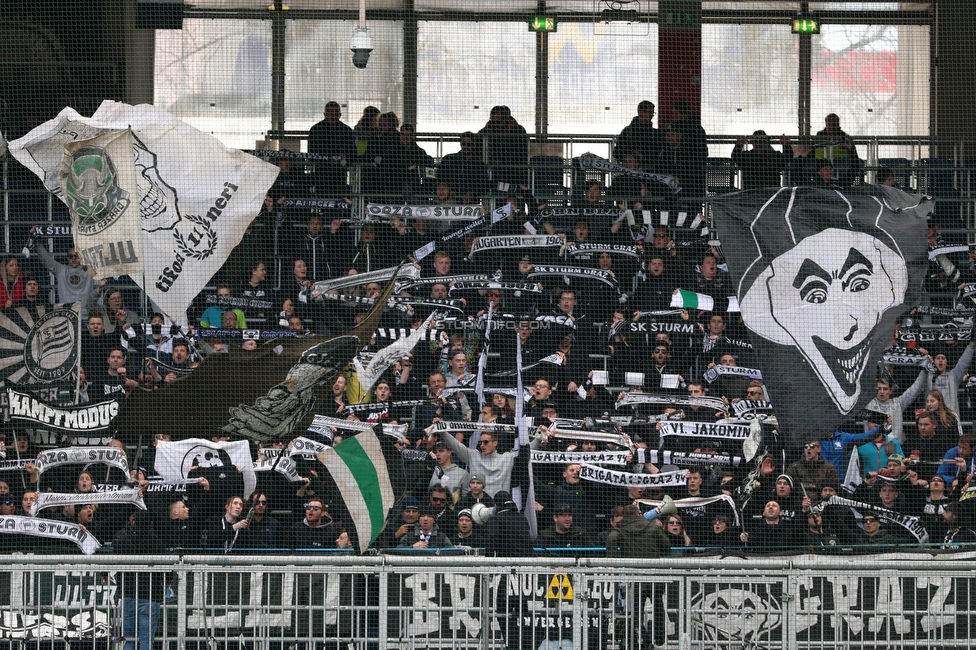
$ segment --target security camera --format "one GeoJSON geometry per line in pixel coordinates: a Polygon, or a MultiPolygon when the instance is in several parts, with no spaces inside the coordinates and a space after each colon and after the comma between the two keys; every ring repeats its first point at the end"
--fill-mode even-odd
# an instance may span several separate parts
{"type": "Polygon", "coordinates": [[[361,27],[356,29],[350,42],[350,48],[353,53],[353,63],[356,68],[361,69],[365,69],[371,52],[373,48],[372,40],[368,33],[368,28],[361,27]]]}

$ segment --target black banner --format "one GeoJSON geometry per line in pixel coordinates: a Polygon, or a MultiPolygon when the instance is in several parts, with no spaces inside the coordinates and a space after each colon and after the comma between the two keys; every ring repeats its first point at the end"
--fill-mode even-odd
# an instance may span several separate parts
{"type": "Polygon", "coordinates": [[[229,296],[224,296],[213,294],[206,295],[206,304],[211,305],[217,305],[227,308],[234,308],[262,310],[275,308],[275,303],[268,300],[263,300],[229,296]]]}
{"type": "Polygon", "coordinates": [[[565,277],[577,280],[591,280],[599,282],[620,292],[615,278],[612,272],[604,269],[587,268],[566,266],[557,266],[535,265],[527,275],[531,279],[544,277],[559,276],[565,277]]]}
{"type": "Polygon", "coordinates": [[[57,406],[31,395],[8,389],[8,405],[11,418],[32,422],[46,428],[75,433],[79,432],[92,433],[106,430],[111,420],[118,413],[119,405],[117,401],[108,401],[95,404],[72,406],[57,406]]]}
{"type": "Polygon", "coordinates": [[[748,329],[781,426],[790,446],[799,447],[814,434],[826,438],[838,425],[874,397],[874,370],[901,315],[917,305],[927,264],[926,219],[933,205],[892,188],[866,185],[847,190],[800,187],[753,190],[717,197],[711,201],[744,322],[748,329]]]}

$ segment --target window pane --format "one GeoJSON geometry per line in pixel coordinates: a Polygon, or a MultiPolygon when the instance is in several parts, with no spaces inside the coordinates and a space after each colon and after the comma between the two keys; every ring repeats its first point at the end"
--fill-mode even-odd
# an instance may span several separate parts
{"type": "Polygon", "coordinates": [[[355,125],[366,106],[375,106],[382,112],[393,111],[403,120],[402,60],[403,56],[402,21],[369,21],[367,25],[374,47],[366,68],[361,70],[353,66],[349,42],[358,24],[354,21],[322,20],[297,20],[288,22],[286,32],[285,129],[290,130],[305,130],[322,119],[325,102],[336,101],[342,105],[342,120],[351,126],[355,125]]]}
{"type": "Polygon", "coordinates": [[[252,148],[270,126],[271,69],[270,56],[270,21],[184,19],[183,30],[156,30],[154,104],[184,121],[218,138],[227,145],[242,148],[252,148]]]}
{"type": "Polygon", "coordinates": [[[529,32],[525,23],[494,22],[448,23],[423,21],[419,23],[418,50],[418,130],[427,132],[479,130],[487,123],[491,106],[508,105],[514,118],[530,133],[534,131],[535,65],[535,34],[529,32]]]}
{"type": "MultiPolygon", "coordinates": [[[[789,25],[708,25],[702,27],[703,58],[702,65],[702,124],[708,134],[742,135],[761,129],[772,135],[797,133],[798,55],[798,38],[791,34],[789,25]]],[[[711,150],[711,155],[728,156],[732,149],[730,145],[711,150]]]]}
{"type": "Polygon", "coordinates": [[[645,99],[658,103],[658,25],[616,23],[606,24],[560,23],[556,33],[549,36],[549,133],[604,134],[618,134],[636,115],[637,103],[645,99]]]}
{"type": "Polygon", "coordinates": [[[929,131],[929,29],[924,26],[825,25],[820,36],[813,38],[811,123],[814,131],[822,129],[824,116],[834,112],[840,117],[842,129],[851,135],[927,135],[929,131]]]}
{"type": "Polygon", "coordinates": [[[762,10],[779,11],[798,11],[800,2],[787,2],[772,0],[765,1],[754,1],[750,2],[734,1],[709,1],[703,2],[703,11],[719,11],[726,10],[733,11],[762,10]]]}
{"type": "Polygon", "coordinates": [[[533,0],[495,0],[488,2],[481,0],[416,0],[415,7],[417,11],[441,11],[450,12],[454,11],[503,13],[508,12],[534,12],[539,4],[533,0]]]}

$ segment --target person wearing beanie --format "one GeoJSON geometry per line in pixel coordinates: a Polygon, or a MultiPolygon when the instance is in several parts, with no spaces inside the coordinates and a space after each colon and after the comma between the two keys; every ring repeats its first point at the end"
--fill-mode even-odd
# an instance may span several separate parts
{"type": "Polygon", "coordinates": [[[399,521],[389,521],[380,537],[374,545],[377,548],[390,548],[397,547],[402,539],[412,530],[419,520],[419,513],[420,503],[418,498],[413,496],[404,496],[401,501],[401,512],[399,521]]]}
{"type": "Polygon", "coordinates": [[[476,474],[471,474],[468,482],[469,490],[460,500],[457,506],[459,510],[464,509],[470,509],[478,502],[490,507],[496,503],[493,498],[485,492],[485,485],[482,477],[476,474]]]}
{"type": "Polygon", "coordinates": [[[765,518],[766,505],[771,501],[775,501],[779,508],[778,517],[791,524],[795,523],[799,517],[803,517],[802,525],[806,526],[805,513],[812,503],[809,499],[816,497],[816,492],[809,492],[805,500],[801,485],[795,491],[793,479],[787,474],[783,473],[778,475],[770,487],[764,483],[743,508],[744,526],[748,529],[753,524],[765,518]]]}
{"type": "Polygon", "coordinates": [[[473,515],[471,509],[462,509],[457,513],[456,520],[457,533],[456,538],[458,545],[476,548],[480,548],[484,547],[484,528],[474,525],[473,515]]]}
{"type": "Polygon", "coordinates": [[[946,531],[943,541],[942,548],[951,548],[976,542],[976,533],[969,526],[969,518],[965,508],[960,502],[956,501],[944,506],[943,518],[946,526],[946,531]]]}
{"type": "Polygon", "coordinates": [[[399,548],[441,548],[454,546],[450,539],[437,528],[435,509],[428,505],[422,505],[419,510],[419,521],[408,534],[404,535],[399,544],[399,548]]]}

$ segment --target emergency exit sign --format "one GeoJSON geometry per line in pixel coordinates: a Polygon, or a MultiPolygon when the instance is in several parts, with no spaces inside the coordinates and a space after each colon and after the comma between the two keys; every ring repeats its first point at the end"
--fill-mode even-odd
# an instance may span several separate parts
{"type": "Polygon", "coordinates": [[[535,32],[555,32],[557,28],[557,22],[555,17],[551,16],[533,16],[529,22],[529,30],[535,32]]]}
{"type": "Polygon", "coordinates": [[[819,34],[821,22],[819,18],[811,17],[797,17],[792,20],[792,34],[819,34]]]}

